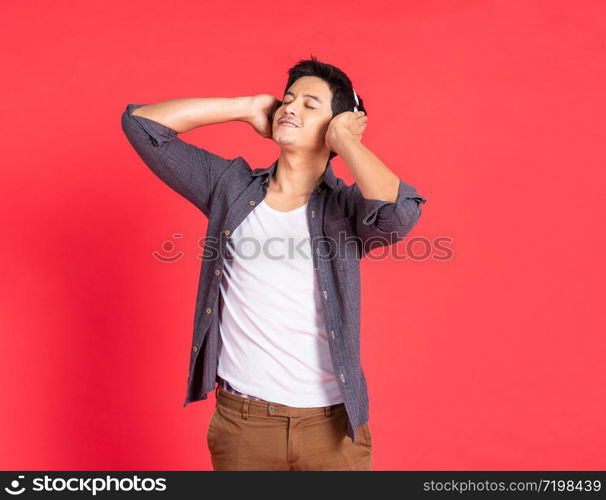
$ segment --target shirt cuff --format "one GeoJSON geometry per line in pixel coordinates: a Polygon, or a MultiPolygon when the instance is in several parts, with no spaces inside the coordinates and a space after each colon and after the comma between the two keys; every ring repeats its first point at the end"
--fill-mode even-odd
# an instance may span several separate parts
{"type": "Polygon", "coordinates": [[[143,106],[145,104],[127,104],[127,113],[130,118],[135,120],[135,121],[149,136],[153,145],[158,146],[175,138],[178,134],[176,131],[170,128],[152,120],[138,115],[132,115],[132,112],[139,107],[143,106]]]}
{"type": "Polygon", "coordinates": [[[382,223],[387,223],[394,222],[404,224],[411,219],[407,209],[410,203],[406,200],[413,199],[418,203],[426,203],[427,199],[420,195],[414,187],[400,180],[398,195],[396,202],[372,199],[364,199],[364,215],[361,221],[367,225],[373,224],[378,217],[382,223]]]}

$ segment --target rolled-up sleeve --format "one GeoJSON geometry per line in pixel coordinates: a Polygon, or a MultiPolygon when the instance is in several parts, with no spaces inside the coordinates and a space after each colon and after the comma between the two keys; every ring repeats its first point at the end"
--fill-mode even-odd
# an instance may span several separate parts
{"type": "Polygon", "coordinates": [[[181,140],[176,131],[153,120],[140,116],[131,113],[144,104],[128,104],[122,115],[121,120],[122,129],[130,143],[139,156],[155,175],[167,185],[192,203],[208,216],[210,211],[214,188],[218,180],[235,160],[227,159],[181,140]]]}
{"type": "Polygon", "coordinates": [[[403,239],[413,228],[417,224],[422,212],[421,205],[427,202],[426,198],[420,195],[414,187],[400,180],[398,195],[395,202],[364,198],[358,186],[353,183],[351,193],[354,198],[356,231],[363,244],[363,255],[375,247],[393,244],[403,239]]]}

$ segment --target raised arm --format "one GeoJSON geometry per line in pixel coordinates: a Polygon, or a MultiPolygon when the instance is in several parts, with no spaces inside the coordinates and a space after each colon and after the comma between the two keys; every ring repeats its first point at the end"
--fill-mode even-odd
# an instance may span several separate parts
{"type": "Polygon", "coordinates": [[[335,142],[335,149],[345,162],[356,182],[345,190],[346,199],[355,216],[356,232],[362,243],[362,256],[378,246],[391,245],[403,239],[417,223],[422,213],[422,205],[428,200],[418,193],[415,187],[403,181],[380,160],[374,153],[358,140],[346,137],[339,142],[335,142]]]}
{"type": "Polygon", "coordinates": [[[122,129],[136,152],[157,177],[196,206],[207,216],[209,215],[213,191],[218,180],[234,161],[220,156],[181,140],[177,135],[197,127],[236,120],[252,123],[254,97],[237,97],[235,98],[189,98],[177,99],[151,104],[128,104],[121,117],[122,129]]]}

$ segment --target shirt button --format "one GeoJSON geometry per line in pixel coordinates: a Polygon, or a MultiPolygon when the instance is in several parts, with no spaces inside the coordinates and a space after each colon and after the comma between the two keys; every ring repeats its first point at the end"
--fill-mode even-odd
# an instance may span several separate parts
{"type": "Polygon", "coordinates": [[[230,232],[227,228],[225,231],[224,229],[224,233],[227,237],[230,233],[230,232]]]}
{"type": "Polygon", "coordinates": [[[345,377],[343,373],[342,374],[341,372],[340,377],[343,382],[345,382],[345,377]]]}
{"type": "Polygon", "coordinates": [[[335,334],[333,330],[331,330],[330,334],[333,339],[335,339],[335,334]]]}
{"type": "Polygon", "coordinates": [[[251,205],[255,205],[255,201],[254,200],[250,200],[249,203],[251,205]]]}
{"type": "Polygon", "coordinates": [[[197,352],[198,348],[198,347],[194,345],[192,349],[193,349],[193,352],[197,352]]]}
{"type": "Polygon", "coordinates": [[[325,290],[324,289],[323,293],[325,300],[327,297],[327,291],[325,290]]]}
{"type": "Polygon", "coordinates": [[[208,308],[207,306],[206,311],[209,315],[212,311],[213,310],[209,307],[208,308]]]}
{"type": "Polygon", "coordinates": [[[221,271],[219,269],[215,269],[215,271],[214,271],[217,276],[221,274],[221,271]]]}
{"type": "Polygon", "coordinates": [[[313,218],[314,216],[315,218],[315,211],[312,210],[311,214],[313,218]]]}

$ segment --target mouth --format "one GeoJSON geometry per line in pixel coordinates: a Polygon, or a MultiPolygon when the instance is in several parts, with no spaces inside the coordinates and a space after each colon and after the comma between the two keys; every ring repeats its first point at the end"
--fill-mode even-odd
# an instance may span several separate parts
{"type": "Polygon", "coordinates": [[[278,126],[281,127],[289,127],[296,128],[299,126],[295,124],[294,123],[287,120],[281,120],[278,122],[278,126]]]}

